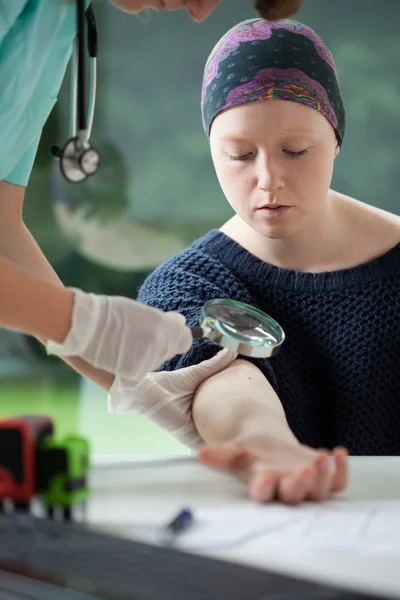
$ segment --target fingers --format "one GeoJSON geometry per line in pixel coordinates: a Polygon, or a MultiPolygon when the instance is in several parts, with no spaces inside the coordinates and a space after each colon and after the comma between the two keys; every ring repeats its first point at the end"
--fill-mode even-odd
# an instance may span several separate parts
{"type": "Polygon", "coordinates": [[[187,0],[186,5],[193,19],[198,22],[202,21],[220,4],[221,0],[187,0]]]}
{"type": "MultiPolygon", "coordinates": [[[[286,504],[295,505],[307,500],[316,502],[325,500],[337,489],[344,489],[346,468],[340,465],[339,474],[333,463],[330,454],[326,451],[317,453],[311,465],[304,465],[288,472],[284,470],[276,472],[271,472],[266,469],[255,471],[249,481],[249,494],[252,499],[259,502],[268,502],[275,499],[286,504]],[[341,487],[334,488],[334,484],[341,487]]],[[[338,460],[343,461],[343,453],[338,453],[338,460]]]]}
{"type": "Polygon", "coordinates": [[[324,450],[317,451],[309,464],[303,464],[291,466],[286,464],[268,463],[263,456],[236,446],[209,445],[202,448],[199,452],[199,460],[208,466],[227,469],[240,476],[247,484],[250,498],[257,502],[266,503],[277,500],[286,504],[295,505],[304,501],[324,501],[334,492],[342,491],[347,485],[349,476],[348,461],[348,452],[343,448],[336,448],[331,452],[324,450]]]}
{"type": "Polygon", "coordinates": [[[259,472],[255,471],[253,474],[249,474],[249,481],[248,485],[249,497],[256,502],[265,503],[273,501],[276,496],[276,490],[279,478],[278,474],[264,470],[259,472]]]}
{"type": "Polygon", "coordinates": [[[324,449],[319,449],[318,454],[314,461],[315,479],[308,495],[307,499],[313,501],[319,501],[324,500],[334,493],[342,491],[347,487],[349,479],[348,451],[342,447],[338,447],[331,451],[324,449]]]}
{"type": "Polygon", "coordinates": [[[282,477],[279,482],[277,488],[277,498],[283,502],[289,504],[294,505],[298,504],[306,499],[313,484],[315,477],[314,470],[310,467],[306,466],[298,469],[293,473],[282,477]]]}
{"type": "Polygon", "coordinates": [[[327,498],[331,494],[334,471],[332,465],[331,458],[328,452],[322,452],[318,453],[314,460],[313,466],[314,476],[314,480],[307,497],[310,501],[321,501],[327,498]]]}
{"type": "Polygon", "coordinates": [[[325,500],[334,492],[342,491],[347,486],[348,480],[348,454],[345,448],[337,448],[332,452],[325,450],[320,450],[315,457],[310,470],[311,476],[302,480],[296,475],[287,476],[281,480],[278,491],[278,498],[284,502],[293,504],[306,500],[317,502],[325,500]]]}
{"type": "Polygon", "coordinates": [[[333,455],[335,459],[336,469],[332,484],[332,491],[335,492],[343,491],[347,487],[349,479],[349,470],[348,451],[342,447],[338,447],[333,450],[333,455]]]}
{"type": "Polygon", "coordinates": [[[157,374],[159,382],[165,383],[168,387],[181,390],[186,393],[190,391],[194,393],[199,385],[209,378],[224,370],[237,358],[237,353],[224,349],[219,352],[211,358],[204,361],[198,364],[171,371],[162,372],[157,374]]]}
{"type": "Polygon", "coordinates": [[[193,396],[199,385],[209,378],[224,370],[237,358],[237,354],[228,350],[222,350],[213,357],[198,364],[178,369],[174,371],[165,371],[148,373],[143,379],[162,388],[170,394],[179,396],[189,394],[193,396]]]}
{"type": "Polygon", "coordinates": [[[330,497],[332,493],[344,490],[347,486],[349,477],[348,458],[348,453],[346,449],[338,447],[334,449],[332,453],[325,450],[319,451],[315,457],[312,466],[308,468],[299,469],[296,473],[289,474],[280,478],[277,487],[276,497],[281,501],[290,504],[297,504],[305,500],[314,501],[323,501],[330,497]]]}
{"type": "Polygon", "coordinates": [[[211,358],[195,366],[188,367],[192,375],[194,382],[199,383],[203,381],[203,380],[216,374],[228,367],[237,357],[237,353],[224,349],[211,358]]]}

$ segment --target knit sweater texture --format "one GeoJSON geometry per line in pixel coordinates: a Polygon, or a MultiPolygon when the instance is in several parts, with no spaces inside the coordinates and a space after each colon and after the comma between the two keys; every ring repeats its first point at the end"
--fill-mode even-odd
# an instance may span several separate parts
{"type": "MultiPolygon", "coordinates": [[[[207,300],[218,298],[230,298],[250,304],[271,315],[284,329],[286,338],[279,352],[270,359],[248,359],[259,367],[280,398],[290,427],[300,442],[316,448],[343,445],[354,455],[400,455],[400,243],[379,257],[357,267],[332,272],[312,273],[283,269],[260,260],[220,231],[213,230],[183,251],[160,266],[145,281],[139,293],[139,301],[166,311],[175,311],[185,315],[189,325],[197,325],[202,307],[207,300]]],[[[207,339],[194,342],[190,351],[164,364],[161,370],[173,370],[199,363],[217,353],[221,349],[207,339]]]]}

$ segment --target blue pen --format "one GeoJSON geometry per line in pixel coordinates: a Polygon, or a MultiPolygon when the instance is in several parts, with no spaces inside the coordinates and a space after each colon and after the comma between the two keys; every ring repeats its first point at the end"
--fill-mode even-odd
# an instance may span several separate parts
{"type": "Polygon", "coordinates": [[[194,518],[192,511],[188,508],[184,508],[162,529],[161,536],[161,544],[163,545],[170,546],[175,544],[179,535],[185,531],[193,524],[194,518]]]}

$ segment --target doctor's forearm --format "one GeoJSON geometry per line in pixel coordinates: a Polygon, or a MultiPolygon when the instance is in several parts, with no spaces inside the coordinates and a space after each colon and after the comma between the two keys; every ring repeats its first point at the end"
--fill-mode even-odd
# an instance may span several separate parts
{"type": "MultiPolygon", "coordinates": [[[[25,189],[22,187],[0,181],[0,256],[33,275],[58,287],[64,286],[42,252],[32,235],[23,222],[22,211],[25,189]]],[[[6,327],[15,328],[22,332],[35,336],[42,340],[52,339],[61,343],[67,334],[71,324],[72,308],[69,314],[60,309],[66,309],[63,301],[67,296],[59,294],[58,299],[61,303],[61,307],[53,306],[52,302],[56,302],[56,294],[52,286],[47,289],[47,296],[44,287],[42,296],[38,289],[33,292],[36,297],[40,297],[45,304],[41,307],[33,307],[25,297],[25,289],[21,286],[19,293],[15,287],[15,292],[23,295],[15,302],[23,302],[18,310],[28,312],[25,316],[30,329],[19,328],[3,322],[1,324],[6,327]],[[43,334],[36,331],[34,319],[38,317],[41,321],[41,330],[45,324],[45,319],[49,318],[49,328],[54,333],[43,334]],[[65,331],[64,338],[58,340],[60,331],[65,331]],[[61,319],[59,324],[55,323],[55,318],[61,319]]],[[[115,378],[112,374],[95,368],[78,357],[65,359],[69,365],[108,392],[115,378]]],[[[10,264],[2,264],[2,280],[7,286],[7,279],[3,279],[6,272],[10,275],[10,264]]],[[[2,311],[1,318],[6,315],[2,311]]],[[[69,292],[71,299],[73,294],[69,292]]],[[[31,284],[35,285],[32,279],[31,284]]]]}
{"type": "MultiPolygon", "coordinates": [[[[64,357],[63,360],[73,368],[108,392],[113,384],[114,379],[114,375],[96,368],[86,362],[78,357],[64,357]]],[[[32,254],[29,266],[30,270],[39,276],[56,285],[64,287],[61,281],[38,247],[31,234],[24,225],[25,229],[24,235],[26,239],[30,237],[32,247],[38,251],[32,262],[32,254]]],[[[48,341],[43,339],[40,341],[48,341]]]]}
{"type": "MultiPolygon", "coordinates": [[[[45,341],[49,339],[59,343],[64,341],[71,327],[74,298],[74,293],[59,284],[55,284],[33,275],[6,259],[0,257],[0,326],[33,336],[45,341]]],[[[112,375],[96,369],[77,358],[72,358],[69,364],[87,376],[91,376],[94,381],[108,390],[114,380],[112,375]]]]}
{"type": "Polygon", "coordinates": [[[74,297],[73,292],[59,286],[55,286],[32,275],[6,259],[0,257],[0,326],[45,339],[52,339],[61,343],[65,338],[70,328],[74,297]]]}
{"type": "Polygon", "coordinates": [[[196,391],[193,403],[193,420],[200,435],[206,443],[220,443],[236,441],[254,434],[265,434],[275,440],[297,442],[296,438],[290,429],[280,401],[272,387],[258,368],[248,361],[238,359],[224,370],[203,382],[196,391]]]}

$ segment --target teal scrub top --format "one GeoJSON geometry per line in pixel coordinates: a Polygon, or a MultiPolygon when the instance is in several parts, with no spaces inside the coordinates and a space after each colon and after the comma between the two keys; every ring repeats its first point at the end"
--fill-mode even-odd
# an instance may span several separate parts
{"type": "Polygon", "coordinates": [[[0,179],[23,186],[27,185],[44,125],[55,103],[71,55],[76,29],[76,4],[67,0],[0,0],[0,179]]]}

